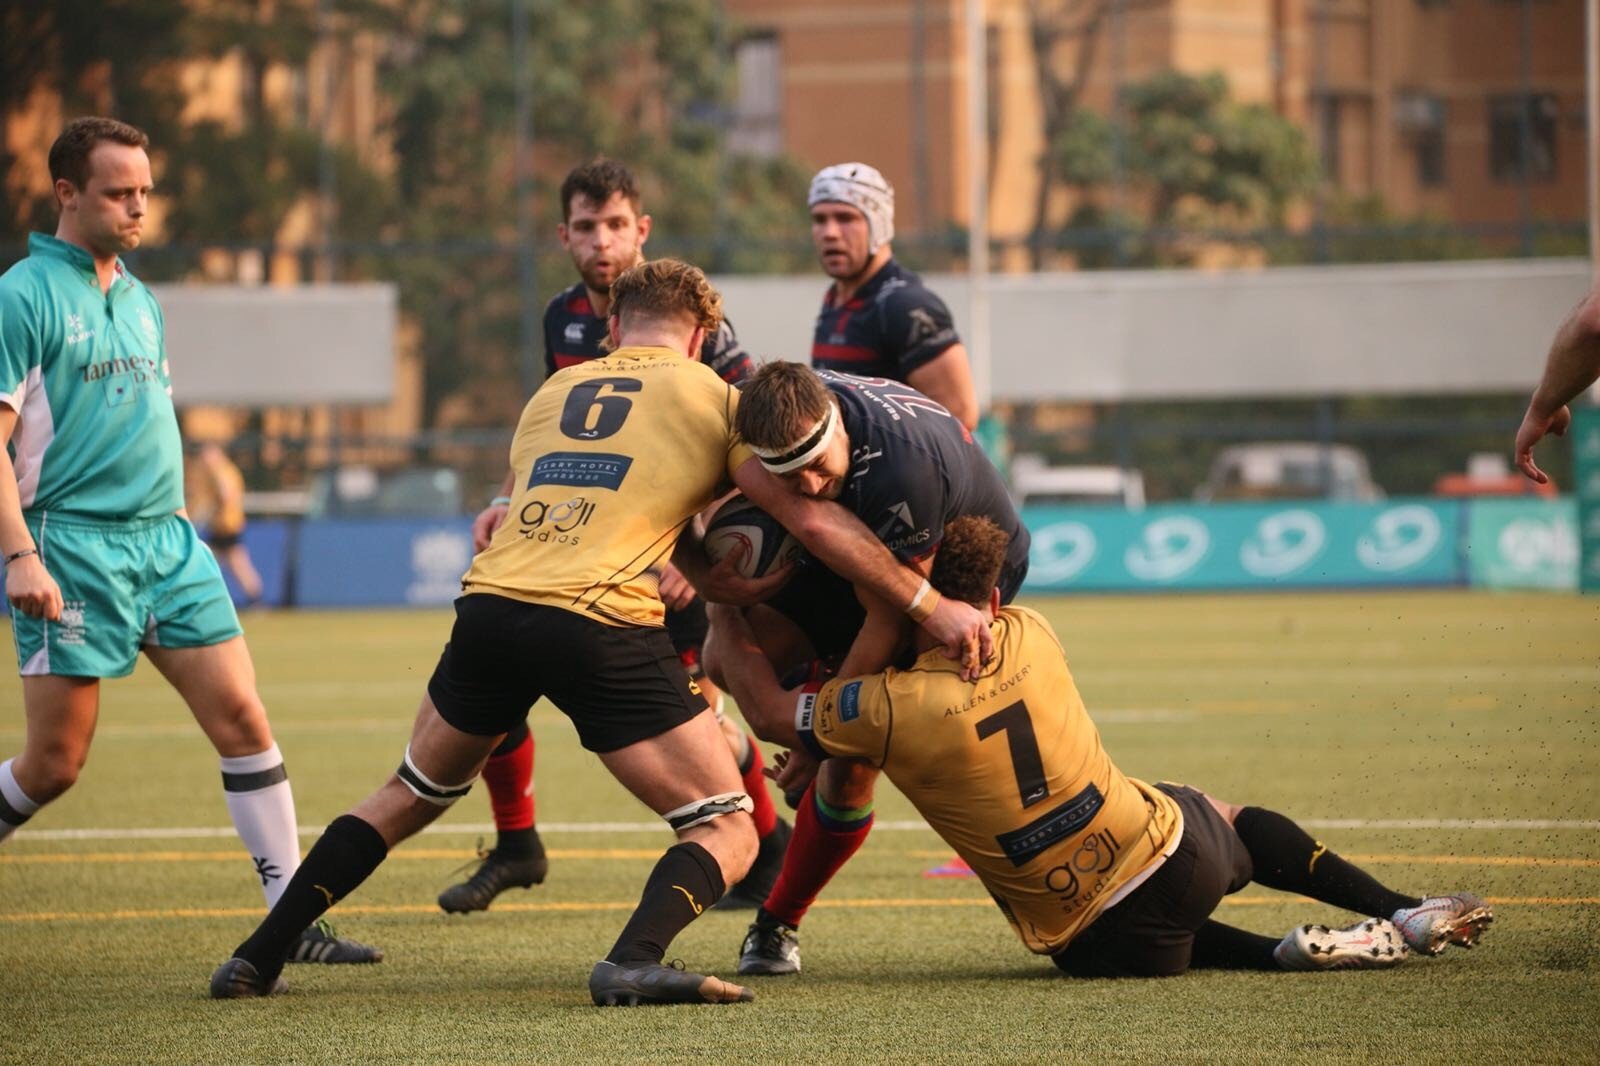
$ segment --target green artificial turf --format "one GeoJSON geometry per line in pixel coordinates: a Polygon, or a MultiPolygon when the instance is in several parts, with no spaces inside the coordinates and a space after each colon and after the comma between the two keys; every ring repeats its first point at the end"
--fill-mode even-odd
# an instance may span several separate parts
{"type": "MultiPolygon", "coordinates": [[[[0,848],[0,1063],[118,1062],[899,1061],[1597,1061],[1600,1049],[1600,598],[1443,592],[1028,599],[1055,623],[1110,753],[1131,775],[1191,783],[1230,801],[1268,806],[1314,824],[1317,837],[1406,892],[1472,890],[1494,900],[1498,918],[1479,950],[1410,961],[1395,971],[1304,974],[1192,974],[1164,981],[1072,982],[1022,948],[975,881],[921,877],[949,853],[886,781],[879,789],[878,828],[803,925],[804,974],[758,981],[753,1005],[600,1010],[588,1004],[585,976],[615,937],[668,833],[610,780],[553,707],[536,707],[538,809],[553,867],[544,887],[506,894],[490,913],[447,917],[432,904],[490,820],[481,786],[428,833],[407,843],[332,915],[343,931],[388,950],[378,967],[290,967],[291,995],[264,1002],[211,1002],[206,979],[257,920],[262,900],[227,822],[214,753],[151,668],[105,687],[96,748],[78,786],[0,848]]],[[[250,614],[247,634],[305,826],[320,827],[377,786],[398,762],[419,695],[449,628],[444,612],[250,614]]],[[[1220,919],[1276,936],[1301,921],[1352,921],[1333,908],[1252,886],[1220,908],[1220,919]]],[[[747,915],[709,912],[672,946],[689,967],[731,976],[747,915]]],[[[0,759],[22,744],[20,684],[11,672],[0,678],[0,759]]]]}

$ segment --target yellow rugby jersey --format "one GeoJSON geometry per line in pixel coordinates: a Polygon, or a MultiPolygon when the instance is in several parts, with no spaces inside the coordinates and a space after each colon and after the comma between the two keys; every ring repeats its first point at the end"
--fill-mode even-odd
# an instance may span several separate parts
{"type": "Polygon", "coordinates": [[[987,674],[975,683],[961,680],[958,663],[931,649],[911,667],[853,679],[836,679],[800,697],[795,723],[802,739],[817,755],[860,756],[881,767],[932,826],[972,866],[1028,948],[1043,955],[1060,951],[1134,880],[1157,865],[1176,845],[1182,833],[1182,814],[1172,798],[1120,772],[1107,755],[1073,681],[1063,651],[1047,623],[1032,610],[1014,606],[1002,609],[992,626],[996,655],[987,674]]]}
{"type": "Polygon", "coordinates": [[[667,348],[627,347],[607,357],[575,365],[552,375],[526,405],[510,449],[515,490],[507,517],[462,579],[465,593],[490,593],[563,608],[617,626],[660,626],[665,613],[652,569],[668,559],[685,525],[717,496],[735,469],[754,454],[736,437],[734,425],[738,394],[712,370],[667,348]]]}

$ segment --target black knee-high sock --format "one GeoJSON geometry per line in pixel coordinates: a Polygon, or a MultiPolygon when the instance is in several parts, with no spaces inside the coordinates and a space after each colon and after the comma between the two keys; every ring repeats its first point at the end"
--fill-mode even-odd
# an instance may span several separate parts
{"type": "Polygon", "coordinates": [[[1279,941],[1266,936],[1238,929],[1213,920],[1207,920],[1195,934],[1190,963],[1190,969],[1273,970],[1280,969],[1272,953],[1279,941]]]}
{"type": "Polygon", "coordinates": [[[1277,889],[1301,893],[1317,900],[1374,917],[1388,917],[1397,910],[1418,905],[1420,899],[1391,890],[1354,865],[1328,850],[1290,819],[1278,813],[1258,807],[1244,807],[1233,824],[1253,861],[1255,882],[1277,889]]]}
{"type": "Polygon", "coordinates": [[[386,857],[388,847],[374,826],[348,813],[334,820],[309,852],[274,907],[252,935],[235,950],[234,956],[251,962],[263,979],[270,981],[279,974],[294,942],[308,926],[366,879],[386,857]]]}
{"type": "Polygon", "coordinates": [[[641,900],[606,959],[617,964],[661,961],[670,942],[700,914],[720,899],[726,888],[718,862],[705,848],[695,842],[682,842],[667,850],[656,865],[646,883],[641,900]]]}

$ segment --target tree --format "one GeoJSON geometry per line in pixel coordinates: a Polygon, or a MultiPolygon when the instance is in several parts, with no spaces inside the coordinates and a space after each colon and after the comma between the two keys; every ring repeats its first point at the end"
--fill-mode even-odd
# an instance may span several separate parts
{"type": "Polygon", "coordinates": [[[553,0],[529,0],[528,68],[513,72],[508,0],[433,0],[406,4],[387,29],[382,81],[393,115],[389,130],[397,159],[403,240],[431,247],[431,255],[405,257],[390,266],[402,286],[402,304],[419,322],[426,365],[427,421],[432,425],[452,396],[456,412],[486,425],[505,425],[521,406],[515,353],[521,302],[532,295],[517,288],[516,252],[515,77],[527,77],[534,102],[533,139],[540,291],[544,293],[571,283],[571,266],[552,240],[559,209],[555,190],[569,165],[601,153],[621,158],[640,174],[658,230],[651,246],[660,253],[694,234],[729,233],[737,243],[803,235],[805,175],[790,162],[724,158],[722,112],[728,67],[718,54],[715,0],[598,0],[576,7],[553,0]]]}
{"type": "MultiPolygon", "coordinates": [[[[1232,102],[1225,77],[1219,73],[1198,76],[1165,71],[1124,90],[1124,109],[1128,120],[1124,172],[1130,188],[1142,197],[1150,239],[1138,259],[1181,263],[1186,257],[1177,239],[1188,228],[1281,226],[1288,204],[1314,188],[1319,171],[1303,131],[1265,106],[1232,102]]],[[[1111,124],[1081,115],[1050,145],[1056,171],[1069,176],[1087,192],[1104,184],[1109,170],[1100,160],[1111,157],[1111,124]]],[[[1092,202],[1081,208],[1069,230],[1108,222],[1125,226],[1092,202]]]]}
{"type": "MultiPolygon", "coordinates": [[[[724,232],[720,266],[756,267],[769,259],[767,245],[803,236],[805,175],[790,161],[729,158],[722,151],[729,68],[719,50],[718,3],[711,0],[430,0],[0,0],[0,101],[15,112],[36,92],[59,95],[65,114],[112,113],[150,133],[167,246],[142,249],[137,268],[151,278],[182,276],[205,247],[278,246],[292,211],[310,204],[330,213],[342,277],[398,281],[402,308],[421,340],[425,369],[424,421],[431,426],[449,402],[468,421],[504,426],[521,406],[517,350],[525,303],[538,297],[519,284],[516,100],[519,78],[532,93],[539,294],[570,283],[570,267],[554,244],[554,188],[569,165],[602,152],[624,159],[642,175],[661,239],[724,232]],[[325,146],[305,106],[283,114],[267,105],[267,74],[285,69],[305,78],[313,50],[325,40],[340,49],[371,46],[379,59],[378,150],[364,158],[348,146],[325,146]],[[184,64],[236,57],[247,75],[237,114],[226,121],[185,121],[184,64]],[[512,11],[520,3],[530,19],[523,70],[513,70],[512,11]],[[331,161],[335,203],[322,203],[331,161]]],[[[55,225],[52,197],[27,188],[16,159],[0,155],[0,242],[55,225]]],[[[720,251],[708,241],[699,261],[710,264],[720,251]]]]}
{"type": "MultiPolygon", "coordinates": [[[[1089,112],[1083,111],[1081,101],[1093,69],[1102,36],[1114,18],[1124,18],[1132,11],[1155,4],[1159,0],[1027,0],[1030,39],[1043,114],[1043,141],[1047,147],[1039,162],[1040,171],[1031,226],[1032,268],[1039,271],[1044,265],[1044,242],[1049,226],[1049,203],[1058,181],[1081,185],[1082,171],[1072,172],[1073,159],[1061,157],[1054,147],[1065,141],[1084,149],[1089,112]]],[[[1104,165],[1109,173],[1112,157],[1109,147],[1104,151],[1104,165]]]]}

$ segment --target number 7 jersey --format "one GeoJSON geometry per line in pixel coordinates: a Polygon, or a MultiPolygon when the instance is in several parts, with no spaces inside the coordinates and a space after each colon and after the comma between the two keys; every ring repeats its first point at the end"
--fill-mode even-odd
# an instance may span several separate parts
{"type": "Polygon", "coordinates": [[[1047,955],[1061,950],[1100,913],[1149,876],[1182,837],[1182,814],[1170,796],[1121,773],[1109,758],[1073,682],[1064,653],[1045,620],[1031,610],[1013,606],[1002,609],[992,625],[996,654],[986,675],[975,683],[962,681],[958,665],[933,648],[908,669],[831,682],[800,697],[795,724],[801,738],[817,756],[862,756],[882,769],[938,833],[974,868],[1029,950],[1047,955]]]}
{"type": "Polygon", "coordinates": [[[567,609],[614,626],[660,626],[664,614],[653,569],[667,560],[685,526],[723,490],[735,470],[753,455],[734,432],[738,393],[710,369],[667,348],[631,347],[557,372],[534,394],[519,420],[510,455],[515,484],[509,513],[487,548],[476,556],[462,582],[465,593],[488,593],[567,609]]]}

